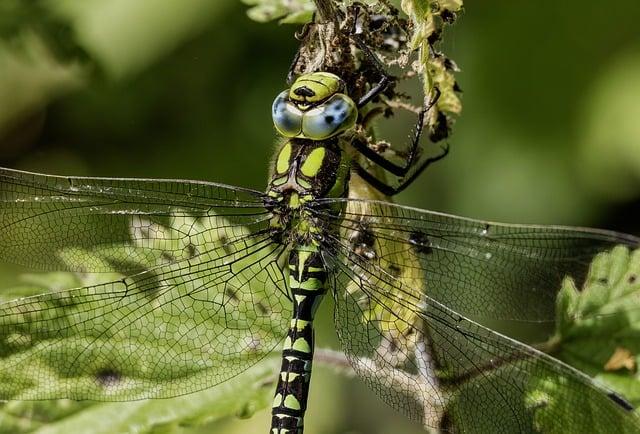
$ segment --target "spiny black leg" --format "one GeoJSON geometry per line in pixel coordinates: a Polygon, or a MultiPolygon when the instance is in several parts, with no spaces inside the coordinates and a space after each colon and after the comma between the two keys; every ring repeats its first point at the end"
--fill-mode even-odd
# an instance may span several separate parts
{"type": "Polygon", "coordinates": [[[379,81],[363,96],[359,100],[357,103],[358,110],[361,108],[386,89],[391,81],[391,77],[386,72],[384,67],[378,58],[357,35],[352,35],[351,37],[358,47],[363,53],[369,61],[371,65],[380,77],[379,81]]]}
{"type": "Polygon", "coordinates": [[[393,196],[393,187],[390,186],[378,179],[361,166],[358,162],[354,162],[357,174],[367,183],[386,196],[393,196]]]}
{"type": "Polygon", "coordinates": [[[392,196],[399,193],[405,189],[416,180],[418,176],[428,167],[432,164],[442,159],[448,155],[449,151],[449,146],[450,145],[446,144],[441,148],[442,152],[438,155],[426,159],[408,178],[402,180],[399,186],[393,188],[393,192],[388,196],[392,196]]]}
{"type": "Polygon", "coordinates": [[[360,109],[382,92],[384,91],[391,81],[388,75],[383,75],[378,83],[375,84],[357,103],[357,107],[360,109]]]}
{"type": "Polygon", "coordinates": [[[419,146],[424,125],[424,119],[426,114],[437,102],[441,94],[436,86],[434,99],[424,108],[419,112],[417,122],[414,128],[415,133],[410,146],[407,157],[403,165],[396,164],[369,148],[367,144],[359,140],[355,140],[350,143],[352,147],[368,159],[385,170],[399,177],[405,177],[415,164],[420,153],[419,146]]]}
{"type": "Polygon", "coordinates": [[[366,182],[386,196],[393,196],[399,193],[405,189],[416,180],[418,176],[429,166],[445,157],[449,152],[449,145],[444,145],[440,154],[429,158],[423,161],[419,167],[408,177],[403,178],[398,186],[394,187],[378,179],[356,162],[354,163],[357,173],[366,182]]]}
{"type": "Polygon", "coordinates": [[[400,176],[405,176],[413,166],[419,156],[420,150],[420,142],[422,134],[424,127],[424,122],[425,116],[428,111],[434,104],[430,104],[429,107],[423,109],[419,112],[417,121],[416,125],[414,129],[414,136],[411,143],[405,163],[406,171],[400,176]]]}
{"type": "Polygon", "coordinates": [[[370,161],[396,176],[404,176],[406,173],[406,169],[404,166],[400,166],[387,159],[372,149],[368,147],[368,145],[360,140],[355,139],[349,144],[357,151],[370,161]]]}
{"type": "Polygon", "coordinates": [[[424,126],[425,115],[436,105],[441,95],[441,93],[438,87],[434,87],[434,96],[424,108],[420,112],[418,116],[417,122],[414,128],[415,134],[409,149],[409,155],[405,167],[407,167],[407,171],[403,176],[405,175],[415,162],[415,159],[419,156],[420,142],[424,126]]]}

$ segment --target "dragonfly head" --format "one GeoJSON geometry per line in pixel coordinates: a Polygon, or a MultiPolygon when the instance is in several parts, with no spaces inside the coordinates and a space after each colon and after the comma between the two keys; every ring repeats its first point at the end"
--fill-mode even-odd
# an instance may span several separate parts
{"type": "Polygon", "coordinates": [[[304,74],[298,77],[292,85],[288,92],[289,99],[302,109],[321,103],[337,93],[344,93],[345,87],[345,83],[341,78],[334,74],[326,72],[313,72],[315,73],[304,74]]]}
{"type": "Polygon", "coordinates": [[[274,124],[278,132],[285,137],[292,138],[304,138],[312,140],[324,140],[341,134],[355,125],[358,113],[357,107],[351,98],[344,93],[345,85],[342,79],[333,74],[325,72],[316,72],[300,76],[289,89],[282,92],[277,96],[273,104],[272,113],[274,124]]]}

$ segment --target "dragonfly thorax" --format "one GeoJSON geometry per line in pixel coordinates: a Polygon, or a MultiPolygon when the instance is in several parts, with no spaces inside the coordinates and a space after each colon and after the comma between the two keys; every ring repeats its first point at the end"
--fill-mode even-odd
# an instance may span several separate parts
{"type": "MultiPolygon", "coordinates": [[[[305,209],[317,199],[328,198],[346,197],[348,192],[348,183],[350,171],[349,158],[340,145],[338,139],[319,141],[300,139],[292,139],[283,143],[277,154],[272,170],[272,176],[267,191],[268,202],[266,206],[274,213],[273,227],[292,229],[300,233],[319,231],[318,225],[305,209]]],[[[340,209],[333,212],[339,213],[340,209]]]]}

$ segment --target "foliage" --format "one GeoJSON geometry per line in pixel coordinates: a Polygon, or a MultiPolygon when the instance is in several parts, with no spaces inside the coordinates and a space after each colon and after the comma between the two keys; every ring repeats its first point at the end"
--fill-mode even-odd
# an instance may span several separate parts
{"type": "MultiPolygon", "coordinates": [[[[542,349],[603,382],[626,396],[635,405],[640,404],[640,381],[636,375],[640,351],[640,335],[640,250],[630,252],[626,247],[617,247],[596,257],[580,292],[570,277],[566,278],[557,299],[556,333],[542,349]]],[[[78,432],[90,425],[95,433],[112,432],[114,425],[121,431],[149,432],[159,426],[168,431],[185,424],[199,424],[234,415],[248,415],[268,405],[272,383],[277,367],[274,357],[221,386],[174,399],[110,404],[73,403],[66,400],[41,402],[8,402],[0,413],[4,432],[32,432],[45,423],[49,433],[78,432]],[[94,424],[92,420],[109,420],[109,425],[94,424]]],[[[565,408],[566,415],[580,413],[584,417],[577,419],[572,416],[571,433],[586,432],[591,426],[604,431],[615,423],[615,432],[633,432],[634,427],[628,419],[620,417],[625,411],[608,396],[604,388],[599,395],[572,377],[559,377],[554,373],[540,371],[528,386],[526,396],[513,395],[509,401],[533,410],[535,424],[546,432],[554,432],[559,425],[557,419],[545,417],[547,413],[571,402],[574,408],[565,408]],[[575,408],[575,402],[580,402],[580,408],[575,408]]],[[[177,252],[191,242],[199,252],[212,247],[210,243],[216,240],[194,239],[169,228],[192,227],[196,233],[211,233],[198,227],[203,223],[183,217],[175,217],[165,226],[155,228],[154,233],[166,233],[166,239],[155,241],[152,250],[143,249],[135,253],[138,247],[126,245],[104,247],[90,251],[66,250],[61,253],[62,260],[83,255],[93,265],[100,261],[106,266],[125,250],[138,260],[141,268],[151,268],[167,252],[177,252]]],[[[3,293],[5,300],[59,290],[63,288],[93,285],[123,277],[114,271],[102,275],[62,273],[24,276],[25,285],[3,293]]],[[[479,388],[479,382],[489,382],[503,374],[510,376],[514,365],[527,369],[526,360],[508,363],[465,385],[457,397],[456,411],[478,412],[477,404],[469,409],[464,402],[475,403],[475,399],[464,398],[479,388]]],[[[31,390],[14,390],[15,395],[42,394],[61,381],[77,380],[57,378],[52,369],[50,377],[33,377],[31,390]]],[[[500,417],[500,412],[514,409],[485,409],[476,416],[478,430],[492,425],[495,417],[500,417]]],[[[151,348],[147,339],[145,351],[154,360],[166,350],[162,347],[151,348]]],[[[116,367],[135,379],[139,366],[116,367]]],[[[26,382],[4,379],[2,388],[18,387],[26,382]]],[[[10,360],[13,349],[9,342],[2,349],[5,360],[10,360]]],[[[114,344],[126,347],[114,352],[125,354],[131,343],[123,340],[114,344]]],[[[25,364],[21,377],[37,371],[25,364]]],[[[66,345],[74,345],[73,341],[82,336],[69,335],[66,345]]],[[[139,240],[140,247],[149,247],[144,240],[139,240]]],[[[38,363],[34,357],[28,363],[38,363]]],[[[493,398],[486,395],[487,403],[493,398]]]]}
{"type": "Polygon", "coordinates": [[[12,126],[61,96],[95,81],[125,77],[146,68],[181,42],[188,39],[198,32],[229,5],[228,1],[211,2],[203,0],[190,0],[178,3],[169,0],[132,2],[119,0],[105,2],[97,0],[32,1],[4,0],[0,3],[0,101],[13,101],[0,106],[0,140],[11,131],[12,126]],[[158,27],[164,28],[161,34],[155,32],[158,27]],[[145,21],[145,25],[137,25],[140,21],[145,21]]]}
{"type": "MultiPolygon", "coordinates": [[[[142,229],[132,224],[130,231],[148,230],[166,235],[161,239],[153,239],[153,250],[148,250],[150,241],[141,239],[134,245],[128,244],[105,246],[88,251],[70,247],[60,252],[61,260],[70,264],[79,257],[110,272],[95,274],[71,273],[52,273],[41,275],[25,275],[23,286],[2,292],[4,301],[46,293],[52,294],[46,312],[41,313],[43,320],[54,317],[64,333],[53,333],[51,341],[42,336],[31,335],[17,327],[0,346],[1,366],[21,366],[19,371],[5,367],[2,371],[14,373],[3,378],[0,387],[4,393],[27,401],[11,401],[0,409],[0,432],[23,433],[32,432],[46,424],[49,433],[82,432],[104,433],[117,432],[148,432],[162,425],[166,433],[181,425],[206,423],[234,415],[246,417],[269,404],[279,360],[268,357],[261,362],[266,353],[257,349],[251,357],[258,364],[255,368],[216,387],[175,398],[106,404],[92,404],[64,400],[31,402],[32,396],[57,396],[59,390],[84,390],[103,401],[112,401],[111,396],[123,387],[128,396],[144,396],[167,387],[180,389],[179,384],[207,384],[206,367],[212,363],[219,370],[233,369],[236,358],[214,354],[207,361],[191,356],[189,368],[176,379],[163,374],[175,371],[170,354],[180,348],[179,357],[185,357],[191,352],[202,354],[199,336],[176,334],[177,342],[154,338],[154,333],[172,325],[187,330],[206,330],[216,326],[216,312],[207,313],[205,324],[194,323],[194,310],[189,308],[189,300],[182,300],[174,309],[179,315],[166,316],[166,309],[155,309],[151,299],[135,313],[138,318],[145,316],[138,336],[112,334],[113,314],[103,313],[98,323],[106,330],[91,329],[92,335],[86,335],[81,327],[65,326],[65,320],[81,314],[92,315],[92,290],[71,290],[77,306],[58,305],[55,300],[62,289],[85,287],[121,280],[123,276],[117,273],[117,258],[125,254],[136,261],[132,266],[154,274],[154,265],[164,257],[189,246],[203,252],[215,250],[218,240],[212,240],[208,234],[217,232],[190,218],[174,216],[165,227],[148,221],[142,229]],[[95,389],[97,378],[81,373],[103,369],[105,361],[111,367],[105,374],[104,385],[95,389]],[[58,373],[59,365],[42,367],[57,357],[66,357],[68,369],[58,373]],[[191,227],[198,235],[190,236],[174,228],[191,227]],[[104,360],[106,348],[110,348],[109,361],[104,360]]],[[[260,340],[268,349],[279,343],[280,337],[271,335],[265,329],[260,340]]],[[[236,306],[239,311],[251,316],[252,308],[236,306]]],[[[255,338],[256,330],[251,329],[251,336],[240,337],[241,342],[255,338]]],[[[228,352],[235,354],[231,346],[235,340],[228,338],[228,352]]],[[[250,321],[240,313],[238,321],[250,321]]],[[[31,311],[32,321],[37,321],[36,313],[31,311]]]]}
{"type": "Polygon", "coordinates": [[[311,21],[315,6],[311,0],[241,0],[246,4],[252,7],[246,12],[250,18],[259,22],[266,22],[274,20],[278,20],[282,24],[303,24],[311,21]]]}
{"type": "MultiPolygon", "coordinates": [[[[571,278],[566,278],[557,299],[555,335],[542,347],[559,359],[591,376],[622,394],[634,406],[640,405],[640,378],[637,373],[640,356],[640,250],[629,251],[626,247],[619,246],[594,258],[588,275],[580,290],[571,278]]],[[[528,405],[536,409],[535,424],[546,433],[568,432],[564,426],[560,432],[558,421],[548,414],[558,407],[565,407],[567,402],[580,401],[580,409],[566,407],[564,411],[582,415],[571,427],[571,432],[635,432],[635,427],[627,424],[627,420],[607,411],[613,401],[604,393],[597,395],[574,385],[569,399],[563,395],[563,388],[557,386],[568,379],[540,375],[532,385],[528,398],[528,405]]]]}
{"type": "MultiPolygon", "coordinates": [[[[440,96],[437,102],[438,111],[431,112],[431,118],[426,121],[433,129],[444,128],[437,125],[443,121],[438,119],[439,113],[454,115],[459,115],[463,107],[457,93],[459,89],[454,74],[458,69],[455,63],[435,48],[435,43],[439,41],[445,24],[451,24],[456,19],[456,15],[462,12],[463,0],[446,0],[442,1],[422,0],[402,0],[401,4],[404,11],[410,17],[413,28],[413,35],[408,47],[413,50],[419,50],[418,71],[423,77],[424,94],[431,102],[436,97],[434,87],[440,91],[440,96]]],[[[444,124],[450,124],[452,119],[447,119],[444,124]]],[[[436,139],[440,138],[436,130],[436,139]]]]}
{"type": "Polygon", "coordinates": [[[145,400],[111,403],[76,402],[67,400],[47,401],[10,401],[0,409],[0,433],[12,434],[33,433],[61,434],[70,433],[105,434],[134,432],[139,434],[156,432],[160,429],[165,433],[177,432],[180,427],[199,426],[230,417],[248,418],[256,411],[270,404],[273,392],[272,383],[279,362],[275,357],[257,365],[249,371],[217,387],[171,399],[145,400]]]}
{"type": "Polygon", "coordinates": [[[61,61],[89,60],[89,55],[79,43],[70,19],[57,14],[50,1],[36,0],[26,2],[18,0],[6,0],[0,3],[0,38],[15,44],[22,44],[21,39],[26,32],[32,32],[38,35],[41,40],[47,41],[47,45],[61,61]]]}
{"type": "MultiPolygon", "coordinates": [[[[511,390],[495,390],[496,396],[487,393],[480,399],[486,406],[478,407],[478,390],[492,390],[485,383],[511,381],[515,380],[514,369],[531,370],[526,358],[500,365],[465,384],[455,398],[457,403],[451,415],[455,420],[459,413],[472,414],[476,432],[490,432],[496,420],[510,421],[514,412],[522,416],[532,415],[532,425],[543,433],[563,433],[606,432],[637,433],[638,412],[624,408],[619,401],[624,399],[633,406],[640,404],[640,377],[636,374],[640,356],[640,281],[640,250],[630,251],[625,247],[619,246],[595,257],[591,264],[589,273],[580,292],[570,277],[566,278],[556,301],[556,331],[553,337],[538,348],[594,378],[596,382],[596,388],[587,387],[588,379],[546,370],[542,364],[526,386],[524,396],[515,387],[511,390]],[[492,405],[500,402],[509,402],[508,406],[492,405]],[[558,420],[558,414],[566,415],[558,420]]],[[[523,427],[504,425],[505,432],[519,432],[523,427]]]]}
{"type": "Polygon", "coordinates": [[[640,378],[637,374],[640,361],[640,250],[629,251],[626,247],[618,247],[611,251],[597,256],[592,263],[589,274],[580,291],[572,279],[567,278],[558,296],[557,309],[556,332],[547,345],[554,356],[619,390],[635,406],[640,405],[640,378]]]}

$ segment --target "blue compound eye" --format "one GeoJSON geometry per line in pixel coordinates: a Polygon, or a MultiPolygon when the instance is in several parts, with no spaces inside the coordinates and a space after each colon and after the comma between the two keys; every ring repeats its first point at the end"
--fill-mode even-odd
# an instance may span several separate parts
{"type": "Polygon", "coordinates": [[[357,116],[357,108],[354,102],[347,96],[343,94],[336,94],[323,104],[310,110],[304,114],[302,126],[302,133],[304,137],[314,140],[323,140],[339,134],[354,126],[357,116]]]}
{"type": "Polygon", "coordinates": [[[288,98],[289,91],[287,90],[280,93],[276,98],[272,106],[272,116],[274,125],[277,131],[284,137],[295,137],[301,134],[303,114],[288,98]]]}

